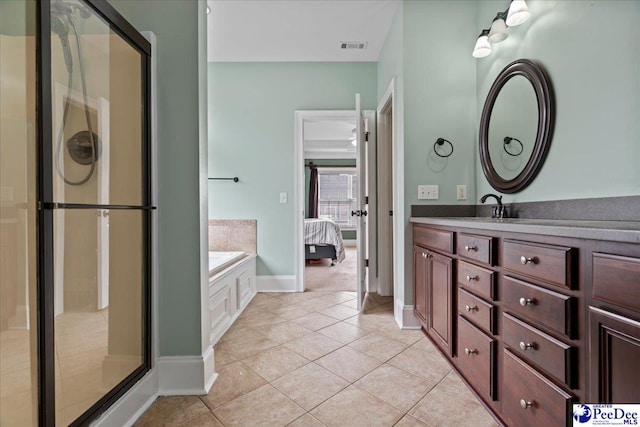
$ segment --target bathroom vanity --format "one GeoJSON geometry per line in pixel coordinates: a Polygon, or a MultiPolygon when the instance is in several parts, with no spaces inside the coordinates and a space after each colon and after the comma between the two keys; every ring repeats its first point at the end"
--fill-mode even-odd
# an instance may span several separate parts
{"type": "Polygon", "coordinates": [[[572,403],[640,403],[640,375],[637,370],[640,357],[640,222],[528,220],[524,219],[471,218],[412,218],[415,298],[414,312],[429,337],[492,413],[503,423],[510,426],[571,425],[572,403]]]}

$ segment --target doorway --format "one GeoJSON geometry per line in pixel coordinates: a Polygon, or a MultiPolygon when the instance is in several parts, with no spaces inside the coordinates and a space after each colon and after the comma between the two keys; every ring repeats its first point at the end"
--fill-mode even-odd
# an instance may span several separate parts
{"type": "Polygon", "coordinates": [[[304,256],[305,264],[302,282],[306,291],[344,291],[355,292],[357,288],[357,231],[359,218],[352,214],[359,209],[359,176],[356,147],[357,142],[355,113],[336,111],[334,117],[306,117],[303,122],[302,144],[305,180],[304,185],[304,256]]]}
{"type": "Polygon", "coordinates": [[[371,245],[376,240],[371,238],[376,228],[368,225],[375,216],[367,204],[368,196],[375,191],[375,111],[366,111],[359,115],[356,111],[296,111],[296,187],[295,208],[298,213],[296,221],[297,290],[327,290],[368,291],[367,281],[370,269],[365,264],[377,254],[371,245]],[[316,221],[308,218],[314,216],[328,218],[339,226],[343,249],[336,252],[312,240],[305,241],[305,225],[316,221]],[[309,205],[311,189],[311,172],[315,169],[319,200],[316,208],[309,205]],[[363,116],[363,120],[359,124],[357,118],[363,116]]]}

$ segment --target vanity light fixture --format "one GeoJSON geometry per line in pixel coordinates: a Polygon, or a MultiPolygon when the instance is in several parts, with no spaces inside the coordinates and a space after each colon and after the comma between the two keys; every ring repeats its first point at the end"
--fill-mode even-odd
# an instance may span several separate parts
{"type": "Polygon", "coordinates": [[[498,12],[492,22],[490,29],[483,29],[477,40],[473,51],[472,56],[476,58],[482,58],[488,56],[492,50],[492,44],[500,43],[508,37],[507,28],[519,25],[523,23],[530,17],[530,13],[526,4],[525,0],[512,0],[508,9],[503,12],[498,12]]]}
{"type": "Polygon", "coordinates": [[[489,30],[484,29],[480,35],[477,40],[473,51],[472,56],[476,58],[482,58],[487,56],[491,53],[492,49],[491,45],[488,38],[489,30]]]}
{"type": "Polygon", "coordinates": [[[499,12],[494,19],[489,32],[488,37],[489,42],[493,44],[499,43],[505,40],[508,36],[507,29],[505,21],[506,14],[503,12],[499,12]]]}
{"type": "Polygon", "coordinates": [[[521,24],[528,20],[530,16],[530,13],[526,4],[525,0],[512,0],[508,12],[506,20],[506,25],[510,26],[516,26],[521,24]]]}

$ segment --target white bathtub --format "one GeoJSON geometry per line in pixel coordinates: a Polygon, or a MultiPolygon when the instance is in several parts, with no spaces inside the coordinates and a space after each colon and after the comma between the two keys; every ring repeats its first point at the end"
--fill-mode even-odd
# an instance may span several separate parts
{"type": "Polygon", "coordinates": [[[211,276],[221,271],[232,264],[238,261],[246,256],[246,252],[209,252],[209,275],[211,276]]]}

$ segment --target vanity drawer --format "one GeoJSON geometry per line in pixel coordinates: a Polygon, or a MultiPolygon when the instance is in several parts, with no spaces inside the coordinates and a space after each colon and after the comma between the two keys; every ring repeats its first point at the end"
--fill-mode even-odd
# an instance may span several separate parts
{"type": "Polygon", "coordinates": [[[495,326],[495,309],[493,305],[474,295],[460,288],[458,290],[458,311],[468,319],[481,328],[494,334],[496,333],[495,326]]]}
{"type": "Polygon", "coordinates": [[[542,280],[555,285],[570,288],[572,287],[571,269],[572,248],[505,240],[503,246],[502,256],[504,268],[519,274],[533,278],[542,280]]]}
{"type": "Polygon", "coordinates": [[[573,396],[554,384],[533,368],[509,351],[505,349],[503,367],[505,374],[501,396],[502,404],[502,411],[509,426],[560,426],[571,425],[569,421],[573,400],[573,396]]]}
{"type": "Polygon", "coordinates": [[[640,258],[635,258],[595,253],[593,253],[593,298],[637,311],[640,311],[640,258]]]}
{"type": "Polygon", "coordinates": [[[575,348],[556,339],[504,312],[502,327],[502,338],[504,343],[511,348],[513,352],[541,368],[551,375],[564,382],[571,388],[575,386],[574,381],[575,377],[574,373],[576,369],[575,348]]]}
{"type": "Polygon", "coordinates": [[[558,293],[510,277],[505,275],[502,290],[504,305],[508,310],[534,322],[539,323],[570,338],[574,338],[575,320],[575,298],[558,293]]]}
{"type": "Polygon", "coordinates": [[[463,317],[458,316],[458,355],[457,360],[459,369],[468,380],[473,384],[477,391],[484,394],[494,400],[496,396],[495,391],[495,383],[496,341],[475,327],[463,317]]]}
{"type": "Polygon", "coordinates": [[[494,261],[494,243],[493,238],[489,237],[460,233],[458,233],[456,246],[458,255],[461,257],[490,265],[493,265],[494,261]]]}
{"type": "Polygon", "coordinates": [[[493,271],[479,267],[463,261],[458,261],[457,280],[459,284],[477,294],[485,297],[489,299],[495,300],[495,279],[496,273],[493,271]]]}
{"type": "Polygon", "coordinates": [[[414,228],[414,244],[448,253],[452,253],[453,249],[453,232],[450,231],[438,230],[416,225],[414,228]]]}

